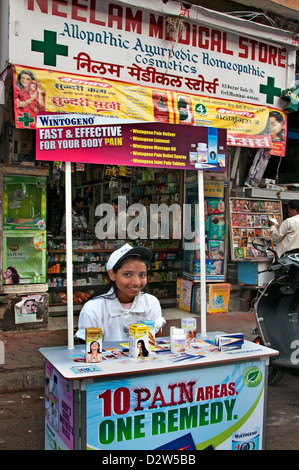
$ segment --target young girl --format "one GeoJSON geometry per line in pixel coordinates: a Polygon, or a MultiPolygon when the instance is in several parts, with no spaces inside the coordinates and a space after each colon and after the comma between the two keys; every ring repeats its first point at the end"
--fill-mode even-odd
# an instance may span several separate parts
{"type": "Polygon", "coordinates": [[[78,327],[76,334],[76,338],[85,340],[85,328],[101,327],[104,342],[114,341],[121,341],[128,340],[129,325],[139,323],[143,320],[155,320],[155,325],[156,335],[166,322],[162,315],[160,303],[157,298],[152,295],[142,292],[147,283],[147,267],[153,253],[145,247],[138,247],[134,248],[128,244],[124,246],[112,253],[107,263],[107,270],[110,281],[107,292],[96,297],[88,301],[83,307],[80,313],[78,327]]]}

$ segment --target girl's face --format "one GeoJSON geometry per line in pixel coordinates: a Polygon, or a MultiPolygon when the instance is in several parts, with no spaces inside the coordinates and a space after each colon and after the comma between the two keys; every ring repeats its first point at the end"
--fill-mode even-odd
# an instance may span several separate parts
{"type": "Polygon", "coordinates": [[[93,351],[97,351],[99,348],[99,344],[97,342],[93,342],[92,344],[91,342],[90,349],[93,351]]]}
{"type": "Polygon", "coordinates": [[[283,128],[283,127],[282,123],[278,122],[274,117],[270,117],[270,126],[271,136],[276,136],[283,128]]]}
{"type": "Polygon", "coordinates": [[[26,87],[30,86],[31,82],[31,77],[27,74],[22,74],[21,78],[20,76],[20,81],[23,86],[26,87]]]}
{"type": "Polygon", "coordinates": [[[36,312],[36,305],[35,300],[28,300],[25,305],[26,311],[31,314],[36,312]]]}
{"type": "Polygon", "coordinates": [[[112,281],[115,281],[117,288],[117,297],[121,303],[129,303],[133,301],[133,300],[145,286],[147,283],[147,268],[145,262],[138,258],[126,260],[120,269],[115,273],[111,269],[108,273],[112,281]]]}
{"type": "Polygon", "coordinates": [[[9,269],[7,269],[3,271],[3,276],[6,280],[7,279],[11,278],[12,274],[11,270],[9,269]]]}

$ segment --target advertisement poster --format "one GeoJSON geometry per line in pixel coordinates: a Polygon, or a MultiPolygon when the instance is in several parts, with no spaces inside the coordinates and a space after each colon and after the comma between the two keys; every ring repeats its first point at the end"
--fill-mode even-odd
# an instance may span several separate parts
{"type": "Polygon", "coordinates": [[[181,309],[190,312],[192,311],[193,303],[193,282],[185,279],[178,279],[177,282],[177,306],[181,309]]]}
{"type": "Polygon", "coordinates": [[[87,449],[116,450],[201,450],[205,449],[230,450],[258,450],[262,448],[264,401],[265,361],[255,361],[221,366],[221,367],[185,370],[181,370],[179,381],[177,373],[166,373],[155,375],[133,377],[129,376],[109,381],[88,383],[86,387],[86,403],[87,449]]]}
{"type": "Polygon", "coordinates": [[[207,312],[208,314],[223,313],[228,313],[230,294],[230,284],[224,283],[225,284],[209,284],[208,289],[208,296],[209,300],[207,312]]]}
{"type": "Polygon", "coordinates": [[[46,230],[46,206],[47,184],[47,178],[43,177],[16,175],[3,175],[3,230],[46,230]]]}
{"type": "Polygon", "coordinates": [[[110,120],[104,120],[97,116],[82,116],[77,114],[65,115],[39,115],[36,139],[36,160],[56,161],[59,153],[59,161],[65,161],[87,163],[93,163],[175,169],[209,169],[215,171],[224,171],[225,167],[226,143],[226,130],[202,127],[186,126],[183,133],[182,128],[179,124],[147,123],[120,123],[116,120],[109,124],[110,120]]]}
{"type": "MultiPolygon", "coordinates": [[[[141,86],[111,80],[88,77],[37,69],[29,69],[23,66],[14,65],[14,107],[16,119],[16,127],[23,128],[36,128],[38,113],[48,112],[57,113],[71,113],[90,114],[112,118],[137,120],[142,121],[222,128],[227,130],[227,145],[262,148],[272,148],[270,132],[269,107],[227,100],[196,94],[189,94],[149,87],[145,85],[141,86]],[[27,95],[32,97],[32,101],[28,106],[27,95]],[[35,91],[31,91],[32,85],[35,91]]],[[[277,110],[283,116],[285,120],[285,112],[277,110]]],[[[280,152],[286,147],[279,145],[280,152]]]]}
{"type": "Polygon", "coordinates": [[[45,389],[44,393],[45,407],[45,450],[73,450],[73,389],[72,382],[65,379],[58,373],[48,361],[45,362],[45,389]]]}
{"type": "Polygon", "coordinates": [[[15,323],[18,324],[36,322],[43,322],[43,312],[44,308],[43,307],[46,302],[45,297],[40,294],[36,295],[24,296],[21,301],[16,304],[14,308],[15,312],[15,323]]]}
{"type": "Polygon", "coordinates": [[[4,285],[31,284],[46,283],[46,231],[30,231],[21,230],[17,231],[3,231],[3,279],[4,285]]]}
{"type": "Polygon", "coordinates": [[[222,181],[209,180],[205,180],[204,183],[204,197],[208,197],[223,198],[224,196],[224,182],[222,181]]]}
{"type": "Polygon", "coordinates": [[[269,151],[270,155],[285,156],[286,141],[287,135],[287,114],[281,110],[273,109],[269,109],[269,115],[270,131],[272,143],[272,147],[269,151]]]}

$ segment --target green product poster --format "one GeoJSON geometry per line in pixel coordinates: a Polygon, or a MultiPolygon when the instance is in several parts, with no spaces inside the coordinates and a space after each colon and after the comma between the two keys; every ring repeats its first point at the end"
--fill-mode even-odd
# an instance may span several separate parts
{"type": "Polygon", "coordinates": [[[47,178],[39,176],[17,175],[4,175],[3,180],[3,230],[22,230],[26,229],[33,230],[46,230],[46,205],[47,183],[47,178]]]}
{"type": "Polygon", "coordinates": [[[5,231],[3,239],[3,283],[6,285],[46,283],[46,230],[28,231],[24,230],[22,231],[5,231]]]}

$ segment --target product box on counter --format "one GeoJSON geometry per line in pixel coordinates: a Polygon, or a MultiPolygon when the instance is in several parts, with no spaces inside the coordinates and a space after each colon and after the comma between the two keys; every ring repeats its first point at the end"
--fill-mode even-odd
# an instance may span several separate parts
{"type": "Polygon", "coordinates": [[[129,326],[129,355],[133,357],[147,357],[149,354],[149,329],[148,325],[142,324],[133,324],[129,326]]]}
{"type": "Polygon", "coordinates": [[[86,328],[86,362],[88,363],[92,363],[101,362],[102,360],[102,329],[100,328],[86,328]]]}
{"type": "Polygon", "coordinates": [[[234,334],[228,334],[216,335],[215,338],[215,343],[219,350],[222,351],[232,350],[236,349],[240,349],[244,343],[244,334],[240,333],[236,333],[234,334]]]}

